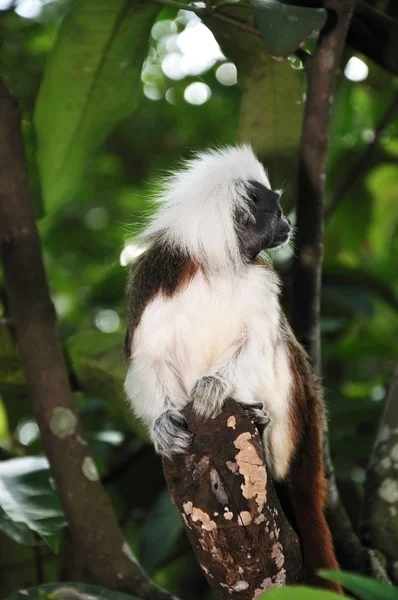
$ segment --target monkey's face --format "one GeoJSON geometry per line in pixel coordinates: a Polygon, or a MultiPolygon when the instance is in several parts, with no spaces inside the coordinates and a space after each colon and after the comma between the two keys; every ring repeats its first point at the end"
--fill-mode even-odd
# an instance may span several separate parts
{"type": "Polygon", "coordinates": [[[245,256],[251,260],[255,258],[261,251],[279,247],[288,241],[291,231],[291,226],[289,220],[283,214],[280,205],[280,194],[269,189],[263,185],[254,181],[249,181],[247,187],[248,195],[250,199],[250,213],[244,212],[236,215],[237,231],[242,250],[245,256]]]}

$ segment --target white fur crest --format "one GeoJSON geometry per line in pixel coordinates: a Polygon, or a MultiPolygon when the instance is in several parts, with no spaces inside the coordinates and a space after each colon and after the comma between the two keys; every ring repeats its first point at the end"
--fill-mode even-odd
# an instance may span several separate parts
{"type": "Polygon", "coordinates": [[[237,208],[248,211],[247,190],[243,184],[251,180],[259,182],[270,188],[270,185],[266,172],[249,145],[241,145],[198,153],[192,159],[185,162],[182,169],[175,172],[163,182],[161,191],[156,198],[160,206],[140,237],[144,241],[159,235],[164,242],[185,252],[195,260],[209,268],[240,266],[242,261],[234,224],[234,213],[237,208]]]}

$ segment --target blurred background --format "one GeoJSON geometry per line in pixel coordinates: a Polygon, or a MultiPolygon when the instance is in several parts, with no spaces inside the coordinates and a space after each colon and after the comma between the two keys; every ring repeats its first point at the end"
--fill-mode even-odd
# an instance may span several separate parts
{"type": "MultiPolygon", "coordinates": [[[[284,188],[284,206],[294,222],[295,174],[304,88],[303,69],[297,58],[284,62],[275,76],[276,89],[255,84],[253,68],[262,61],[256,49],[249,57],[235,39],[231,52],[222,51],[211,30],[192,12],[163,7],[151,29],[150,43],[140,77],[139,104],[132,115],[115,126],[88,163],[79,185],[62,201],[44,203],[38,182],[33,112],[46,60],[54,45],[58,25],[73,3],[65,0],[0,0],[0,68],[22,105],[27,155],[48,277],[73,385],[93,454],[127,540],[144,567],[158,583],[178,594],[190,593],[192,600],[206,597],[207,589],[164,485],[160,461],[149,444],[141,425],[135,422],[125,404],[123,392],[124,367],[121,350],[127,310],[124,289],[129,265],[141,250],[134,239],[137,230],[151,207],[150,197],[157,179],[193,150],[250,139],[268,168],[272,186],[284,188]],[[292,94],[286,69],[294,73],[296,94],[292,94]],[[255,127],[245,116],[253,110],[259,111],[255,127]],[[269,115],[278,122],[275,130],[268,135],[269,115]]],[[[323,375],[329,412],[332,454],[344,503],[355,524],[357,519],[364,474],[391,377],[398,357],[398,161],[397,80],[376,64],[346,48],[334,104],[330,142],[324,272],[322,292],[322,337],[323,375]]],[[[68,573],[68,555],[63,537],[64,519],[50,480],[40,443],[12,333],[7,324],[7,307],[0,277],[0,458],[16,460],[0,464],[0,598],[13,589],[56,579],[59,568],[68,573]]],[[[285,307],[289,306],[289,268],[293,250],[274,255],[275,264],[285,281],[285,307]]],[[[379,2],[383,9],[398,12],[394,2],[379,2]]]]}

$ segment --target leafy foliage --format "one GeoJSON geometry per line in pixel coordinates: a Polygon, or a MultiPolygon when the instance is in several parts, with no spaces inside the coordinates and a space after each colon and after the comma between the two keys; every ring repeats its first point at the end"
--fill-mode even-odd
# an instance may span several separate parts
{"type": "Polygon", "coordinates": [[[75,193],[86,162],[92,152],[119,121],[129,115],[137,105],[140,93],[139,80],[141,66],[146,54],[149,33],[158,9],[155,4],[132,3],[127,0],[116,0],[110,3],[105,0],[82,0],[75,5],[62,22],[57,39],[46,68],[35,109],[35,124],[38,141],[37,151],[44,197],[47,206],[53,208],[57,207],[75,193]]]}
{"type": "Polygon", "coordinates": [[[27,456],[22,458],[16,458],[0,462],[0,506],[1,510],[0,527],[4,532],[17,542],[31,545],[35,543],[34,534],[38,534],[53,550],[57,550],[57,541],[60,532],[65,525],[65,519],[57,495],[50,485],[48,463],[45,458],[36,456],[27,456]]]}
{"type": "Polygon", "coordinates": [[[329,591],[322,591],[303,586],[299,586],[295,587],[293,586],[284,588],[274,589],[261,596],[259,600],[336,600],[342,596],[329,591]]]}
{"type": "MultiPolygon", "coordinates": [[[[253,0],[253,6],[224,7],[222,12],[259,26],[265,39],[207,15],[204,25],[193,12],[148,3],[94,0],[56,0],[41,4],[40,14],[24,13],[24,1],[0,11],[0,67],[23,106],[26,149],[36,206],[45,203],[46,215],[39,223],[47,272],[72,385],[92,451],[127,542],[158,583],[179,595],[201,600],[209,593],[165,489],[160,462],[149,444],[143,427],[133,419],[123,395],[124,367],[121,348],[126,312],[124,292],[127,262],[137,253],[134,233],[152,204],[148,200],[155,178],[192,150],[249,139],[269,170],[272,183],[285,189],[283,201],[294,221],[295,179],[305,86],[301,63],[292,56],[282,63],[271,58],[289,55],[303,42],[311,50],[311,34],[324,26],[325,11],[267,0],[253,0]]],[[[356,525],[364,474],[397,353],[398,253],[396,186],[398,147],[398,125],[395,118],[385,127],[370,156],[338,201],[325,226],[325,263],[322,296],[323,370],[330,416],[330,432],[336,472],[346,508],[356,525]]],[[[56,579],[58,570],[71,571],[63,517],[50,478],[30,404],[0,275],[0,484],[0,556],[0,596],[56,579]]],[[[359,82],[342,75],[335,98],[328,171],[328,204],[338,184],[347,177],[372,141],[383,115],[396,92],[396,83],[381,68],[360,58],[368,76],[359,82]]],[[[333,594],[300,588],[270,591],[268,598],[331,598],[333,594]]],[[[289,251],[274,258],[284,282],[285,304],[289,304],[289,266],[293,255],[289,251]]],[[[368,590],[375,599],[380,590],[341,575],[343,584],[359,596],[368,590]]],[[[112,598],[108,593],[85,589],[91,596],[112,598]]],[[[342,72],[353,53],[347,47],[342,72]]],[[[29,597],[40,597],[38,588],[28,591],[29,597]]]]}
{"type": "Polygon", "coordinates": [[[398,589],[397,587],[378,582],[366,577],[350,573],[326,571],[321,571],[320,574],[326,579],[341,583],[345,589],[354,594],[361,600],[398,600],[398,589]]]}
{"type": "Polygon", "coordinates": [[[326,22],[327,16],[326,10],[319,8],[309,8],[301,6],[288,5],[278,0],[251,0],[251,1],[258,24],[263,36],[264,43],[271,55],[278,57],[285,57],[292,53],[310,36],[320,31],[326,22]]]}

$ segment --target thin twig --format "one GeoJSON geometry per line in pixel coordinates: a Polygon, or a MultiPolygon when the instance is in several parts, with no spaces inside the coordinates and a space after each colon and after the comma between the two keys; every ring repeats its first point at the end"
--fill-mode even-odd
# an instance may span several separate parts
{"type": "Polygon", "coordinates": [[[373,154],[377,147],[385,129],[393,117],[398,108],[398,94],[395,94],[392,100],[386,109],[375,131],[373,140],[358,154],[350,168],[346,172],[340,182],[336,186],[334,190],[329,204],[325,211],[325,220],[329,218],[334,212],[349,190],[364,173],[368,167],[373,154]]]}

